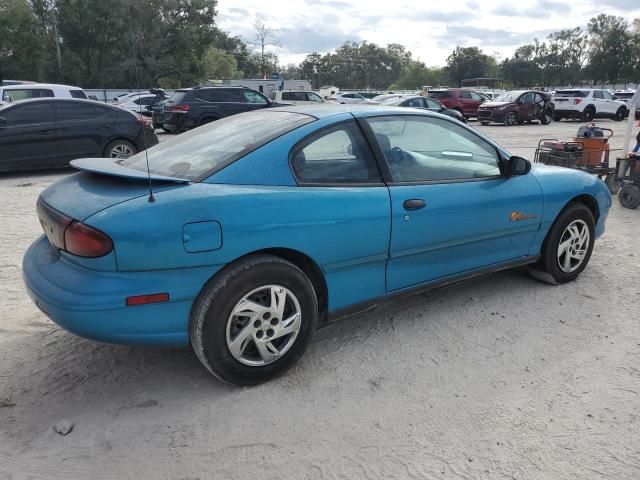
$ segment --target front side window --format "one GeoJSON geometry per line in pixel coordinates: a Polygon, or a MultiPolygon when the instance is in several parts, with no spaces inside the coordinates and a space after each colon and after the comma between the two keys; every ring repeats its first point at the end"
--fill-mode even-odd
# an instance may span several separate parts
{"type": "Polygon", "coordinates": [[[528,104],[533,103],[534,99],[535,96],[533,92],[528,92],[523,95],[522,94],[521,101],[524,103],[528,104]]]}
{"type": "Polygon", "coordinates": [[[265,97],[256,92],[248,90],[243,90],[243,94],[244,98],[247,103],[258,104],[266,104],[268,103],[265,97]]]}
{"type": "Polygon", "coordinates": [[[492,145],[463,127],[449,121],[427,117],[406,116],[372,117],[368,121],[382,150],[390,170],[394,182],[430,182],[478,179],[500,176],[499,162],[497,151],[492,145]]]}
{"type": "Polygon", "coordinates": [[[283,100],[294,101],[307,101],[306,93],[304,92],[300,92],[292,91],[290,92],[283,92],[282,97],[283,100]]]}
{"type": "Polygon", "coordinates": [[[414,99],[409,99],[405,105],[405,106],[409,107],[418,108],[422,108],[423,106],[422,99],[420,98],[412,98],[414,99]]]}
{"type": "Polygon", "coordinates": [[[54,112],[53,105],[50,103],[36,102],[17,106],[1,114],[6,120],[7,127],[12,127],[53,123],[54,119],[54,112]]]}
{"type": "MultiPolygon", "coordinates": [[[[303,114],[273,111],[269,108],[256,112],[242,113],[224,118],[167,140],[147,150],[150,172],[160,175],[182,178],[197,181],[221,169],[227,165],[253,151],[272,140],[316,119],[303,114]]],[[[146,172],[146,164],[145,151],[118,162],[122,165],[140,171],[146,172]]]]}
{"type": "Polygon", "coordinates": [[[322,98],[317,94],[313,92],[307,92],[307,96],[309,101],[318,102],[323,102],[322,98]]]}
{"type": "Polygon", "coordinates": [[[612,95],[608,92],[606,91],[602,91],[603,98],[608,100],[612,100],[614,99],[612,95]]]}
{"type": "Polygon", "coordinates": [[[462,99],[472,99],[472,97],[471,92],[464,90],[462,90],[461,92],[460,90],[459,97],[462,99]]]}
{"type": "Polygon", "coordinates": [[[470,92],[472,99],[478,101],[482,101],[486,99],[481,95],[475,92],[470,92]]]}
{"type": "Polygon", "coordinates": [[[429,98],[424,98],[424,100],[427,106],[427,108],[436,110],[440,110],[441,106],[439,103],[429,98]]]}
{"type": "Polygon", "coordinates": [[[296,146],[291,152],[291,164],[294,174],[300,183],[306,184],[377,183],[381,181],[374,157],[364,137],[355,122],[351,121],[322,130],[296,146]]]}

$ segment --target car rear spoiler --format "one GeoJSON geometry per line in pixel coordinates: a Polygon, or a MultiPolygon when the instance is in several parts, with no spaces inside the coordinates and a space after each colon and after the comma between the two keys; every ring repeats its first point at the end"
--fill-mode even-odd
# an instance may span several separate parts
{"type": "Polygon", "coordinates": [[[149,181],[147,180],[180,183],[190,183],[189,179],[161,175],[131,168],[121,165],[112,159],[108,158],[83,158],[70,161],[70,166],[79,170],[106,175],[126,178],[136,180],[149,181]]]}

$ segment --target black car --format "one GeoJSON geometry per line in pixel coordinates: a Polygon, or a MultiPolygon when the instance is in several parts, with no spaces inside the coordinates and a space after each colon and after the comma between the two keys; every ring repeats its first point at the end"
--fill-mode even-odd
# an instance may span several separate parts
{"type": "Polygon", "coordinates": [[[465,116],[457,110],[449,109],[444,106],[433,98],[416,95],[414,96],[407,96],[392,98],[381,103],[382,106],[396,106],[422,109],[444,114],[453,118],[463,123],[467,123],[467,120],[465,116]]]}
{"type": "Polygon", "coordinates": [[[179,133],[228,116],[240,113],[278,105],[257,91],[243,87],[198,87],[178,90],[166,101],[164,108],[164,116],[161,127],[173,133],[179,133]]]}
{"type": "Polygon", "coordinates": [[[8,171],[68,166],[70,160],[83,157],[105,157],[118,158],[127,157],[158,143],[158,138],[150,127],[145,127],[141,117],[122,108],[90,100],[51,98],[20,101],[0,107],[0,171],[8,171]]]}

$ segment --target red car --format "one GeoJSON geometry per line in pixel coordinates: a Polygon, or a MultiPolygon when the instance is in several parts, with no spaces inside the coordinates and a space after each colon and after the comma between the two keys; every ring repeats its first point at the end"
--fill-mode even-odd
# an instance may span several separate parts
{"type": "Polygon", "coordinates": [[[480,105],[487,100],[485,97],[472,90],[457,88],[450,88],[448,89],[442,89],[430,90],[428,94],[431,97],[436,99],[447,108],[457,110],[467,118],[472,117],[477,117],[477,112],[480,105]]]}

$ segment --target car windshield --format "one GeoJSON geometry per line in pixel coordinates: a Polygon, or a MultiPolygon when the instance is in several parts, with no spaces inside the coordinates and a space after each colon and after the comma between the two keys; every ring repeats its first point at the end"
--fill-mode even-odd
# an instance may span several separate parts
{"type": "MultiPolygon", "coordinates": [[[[243,113],[218,120],[175,137],[147,150],[150,173],[198,181],[274,139],[286,133],[315,120],[312,116],[297,113],[266,111],[243,113]]],[[[145,152],[140,153],[117,162],[121,165],[140,171],[147,172],[147,162],[145,152]]]]}
{"type": "Polygon", "coordinates": [[[513,102],[524,92],[520,91],[514,91],[512,92],[506,92],[498,96],[494,99],[494,101],[499,102],[513,102]]]}
{"type": "Polygon", "coordinates": [[[583,90],[564,90],[562,91],[557,91],[555,95],[557,97],[572,97],[585,98],[589,95],[589,91],[583,90]]]}

